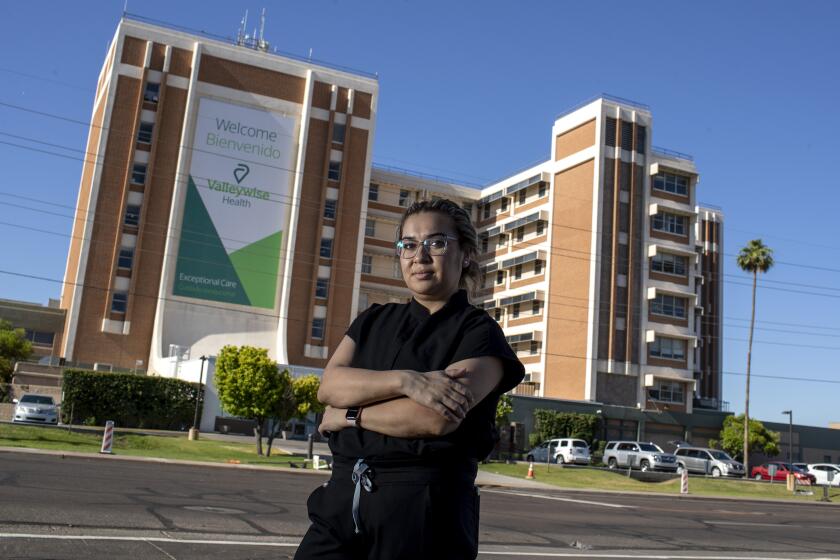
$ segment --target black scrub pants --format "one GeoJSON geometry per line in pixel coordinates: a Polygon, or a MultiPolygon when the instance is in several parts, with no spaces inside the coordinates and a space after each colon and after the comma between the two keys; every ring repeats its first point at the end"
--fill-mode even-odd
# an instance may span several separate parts
{"type": "Polygon", "coordinates": [[[352,512],[355,484],[352,479],[352,465],[335,465],[332,479],[312,492],[307,502],[309,516],[312,523],[296,553],[295,560],[468,560],[476,558],[478,546],[479,500],[478,490],[473,484],[475,476],[474,465],[459,470],[418,467],[408,468],[385,468],[372,466],[372,491],[360,490],[358,512],[359,530],[357,534],[352,512]]]}

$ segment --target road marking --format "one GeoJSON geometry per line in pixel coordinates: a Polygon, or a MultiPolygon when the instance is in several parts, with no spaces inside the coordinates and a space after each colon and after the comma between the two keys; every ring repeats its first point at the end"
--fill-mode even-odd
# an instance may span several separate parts
{"type": "Polygon", "coordinates": [[[604,507],[637,509],[637,506],[602,502],[568,498],[554,496],[511,491],[504,491],[483,489],[481,493],[492,493],[521,496],[558,501],[600,506],[604,507]]]}
{"type": "Polygon", "coordinates": [[[300,542],[292,543],[249,541],[215,540],[191,539],[184,539],[160,537],[105,536],[101,535],[57,535],[35,534],[13,533],[0,533],[0,539],[5,538],[36,539],[61,540],[83,540],[116,541],[159,542],[165,543],[186,544],[226,545],[235,546],[256,546],[279,547],[297,547],[300,542]]]}
{"type": "Polygon", "coordinates": [[[825,529],[836,530],[837,526],[800,525],[750,522],[740,522],[720,521],[704,520],[703,523],[714,525],[748,526],[769,527],[779,527],[797,529],[825,529]]]}
{"type": "MultiPolygon", "coordinates": [[[[787,557],[753,556],[729,556],[657,554],[640,554],[609,552],[600,553],[591,551],[548,552],[503,550],[498,551],[490,550],[479,550],[478,554],[483,555],[530,557],[575,558],[603,558],[657,560],[782,560],[787,557]]],[[[7,538],[57,540],[123,541],[151,542],[178,544],[195,544],[241,546],[255,546],[297,548],[299,543],[192,539],[184,539],[157,537],[110,536],[96,535],[59,535],[12,533],[0,533],[0,539],[7,538]]],[[[822,558],[814,555],[813,559],[822,558]]]]}

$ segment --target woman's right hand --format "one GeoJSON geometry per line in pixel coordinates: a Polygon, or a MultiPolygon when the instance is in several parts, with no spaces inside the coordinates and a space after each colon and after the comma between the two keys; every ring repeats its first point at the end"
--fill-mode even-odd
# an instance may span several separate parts
{"type": "Polygon", "coordinates": [[[468,388],[458,380],[466,374],[465,368],[460,370],[438,370],[426,372],[406,371],[403,376],[402,383],[402,393],[412,400],[437,412],[448,420],[456,422],[463,420],[472,405],[472,395],[468,388]]]}

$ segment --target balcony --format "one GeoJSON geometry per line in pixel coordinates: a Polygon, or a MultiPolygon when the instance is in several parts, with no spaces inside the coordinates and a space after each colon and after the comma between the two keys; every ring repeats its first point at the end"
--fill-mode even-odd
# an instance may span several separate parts
{"type": "Polygon", "coordinates": [[[523,382],[516,386],[511,392],[511,393],[515,395],[526,396],[539,396],[540,388],[540,382],[523,382]]]}

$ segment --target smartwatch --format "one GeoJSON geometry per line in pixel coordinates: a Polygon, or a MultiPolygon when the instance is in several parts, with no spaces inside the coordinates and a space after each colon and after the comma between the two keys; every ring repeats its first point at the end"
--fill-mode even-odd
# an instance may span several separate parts
{"type": "Polygon", "coordinates": [[[347,409],[345,417],[347,422],[349,426],[354,427],[359,427],[359,423],[362,407],[351,407],[347,409]]]}

